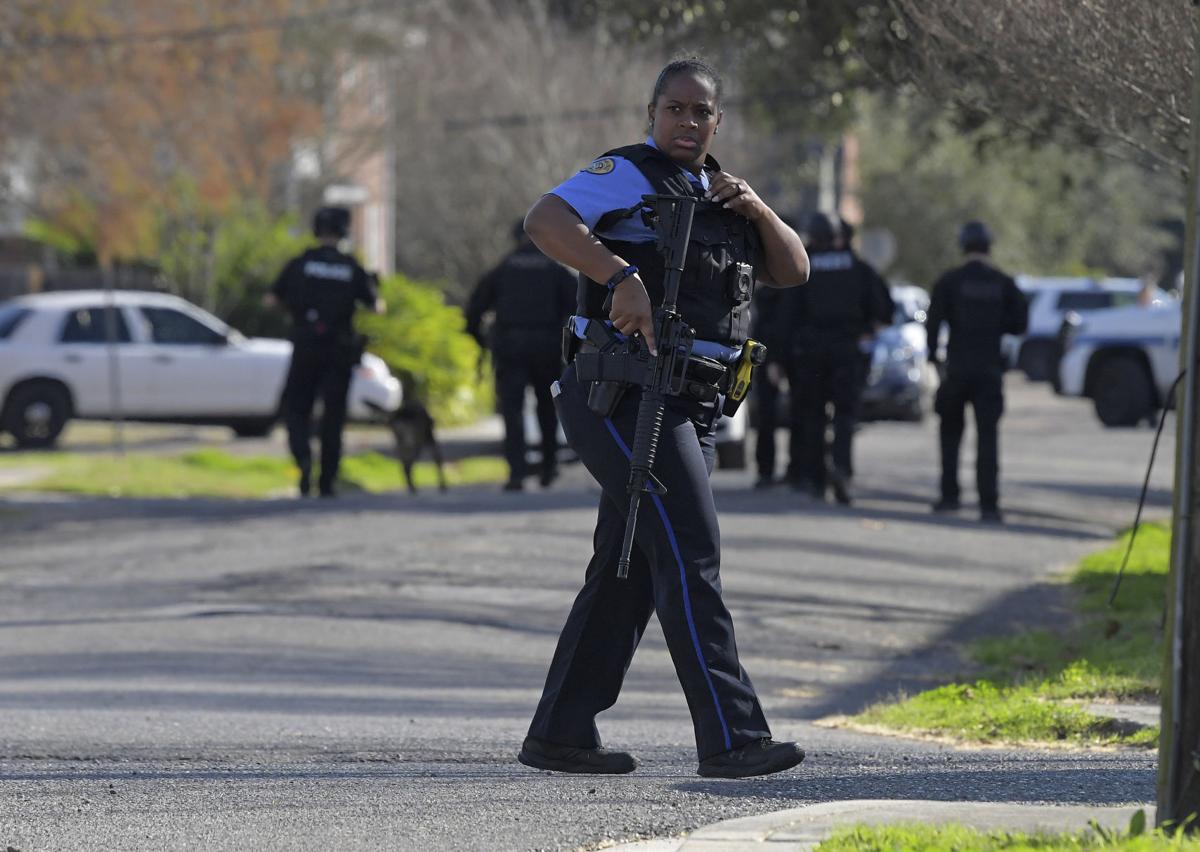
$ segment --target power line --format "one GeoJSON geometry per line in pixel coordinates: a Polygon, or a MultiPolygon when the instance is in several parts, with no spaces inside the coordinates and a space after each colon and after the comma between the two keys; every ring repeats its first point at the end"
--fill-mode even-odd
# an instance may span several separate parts
{"type": "Polygon", "coordinates": [[[447,119],[444,123],[445,130],[449,132],[458,132],[483,126],[509,128],[551,123],[560,123],[607,118],[624,113],[631,114],[636,112],[636,108],[629,105],[622,105],[583,110],[567,110],[552,114],[517,113],[504,115],[486,116],[470,119],[447,119]]]}
{"type": "Polygon", "coordinates": [[[226,24],[140,33],[130,32],[83,37],[71,36],[47,36],[21,40],[19,36],[8,46],[13,49],[30,51],[113,46],[195,42],[267,30],[292,28],[332,18],[349,17],[396,7],[396,0],[373,0],[335,8],[271,18],[233,22],[226,24]]]}
{"type": "MultiPolygon", "coordinates": [[[[618,115],[634,114],[643,107],[627,104],[573,110],[565,110],[554,113],[515,113],[467,118],[448,118],[442,123],[446,132],[459,132],[486,127],[510,128],[603,119],[618,115]]],[[[792,87],[767,90],[750,95],[722,98],[721,107],[743,107],[756,104],[777,104],[782,103],[797,104],[810,103],[829,94],[827,89],[809,84],[803,87],[792,87]]]]}

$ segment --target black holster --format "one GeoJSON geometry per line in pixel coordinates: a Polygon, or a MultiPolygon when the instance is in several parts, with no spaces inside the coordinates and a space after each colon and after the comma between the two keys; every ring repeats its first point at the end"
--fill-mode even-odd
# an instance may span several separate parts
{"type": "Polygon", "coordinates": [[[587,405],[590,411],[600,417],[606,418],[611,416],[620,402],[630,385],[613,381],[593,381],[589,383],[587,405]]]}

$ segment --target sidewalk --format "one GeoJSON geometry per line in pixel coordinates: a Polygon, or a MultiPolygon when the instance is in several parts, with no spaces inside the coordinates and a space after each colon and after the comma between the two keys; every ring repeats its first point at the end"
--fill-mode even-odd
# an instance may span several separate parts
{"type": "Polygon", "coordinates": [[[1061,833],[1074,832],[1088,828],[1091,820],[1108,829],[1125,830],[1138,809],[1146,810],[1148,824],[1153,824],[1154,805],[1107,807],[1041,805],[1001,803],[906,800],[852,800],[818,804],[752,817],[729,820],[701,828],[686,837],[640,841],[615,847],[630,852],[795,852],[812,849],[837,828],[859,824],[919,823],[924,824],[956,823],[984,830],[1061,833]]]}

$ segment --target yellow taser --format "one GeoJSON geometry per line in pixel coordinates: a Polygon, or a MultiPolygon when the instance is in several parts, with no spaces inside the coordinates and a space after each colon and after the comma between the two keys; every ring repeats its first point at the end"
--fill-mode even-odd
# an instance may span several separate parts
{"type": "Polygon", "coordinates": [[[753,339],[748,339],[744,344],[738,360],[733,385],[727,397],[736,403],[740,403],[744,398],[750,386],[754,368],[763,364],[768,350],[765,345],[753,339]]]}

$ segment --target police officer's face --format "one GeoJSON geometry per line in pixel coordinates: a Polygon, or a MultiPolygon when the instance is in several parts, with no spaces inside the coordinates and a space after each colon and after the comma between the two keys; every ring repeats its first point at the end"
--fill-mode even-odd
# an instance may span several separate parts
{"type": "Polygon", "coordinates": [[[703,163],[712,137],[721,119],[713,83],[708,78],[690,73],[680,73],[669,79],[657,100],[648,106],[652,129],[652,138],[658,148],[684,167],[698,169],[703,163]]]}

